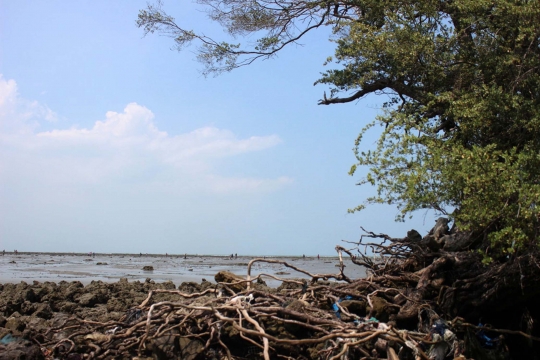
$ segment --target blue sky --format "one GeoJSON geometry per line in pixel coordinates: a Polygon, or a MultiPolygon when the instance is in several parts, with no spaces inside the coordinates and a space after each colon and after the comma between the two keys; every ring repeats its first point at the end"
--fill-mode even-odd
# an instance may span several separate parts
{"type": "MultiPolygon", "coordinates": [[[[313,86],[334,46],[323,32],[311,34],[301,45],[286,50],[275,59],[260,62],[217,77],[204,78],[200,72],[203,66],[195,61],[194,48],[180,53],[172,50],[172,39],[155,35],[146,37],[134,24],[139,10],[146,6],[146,1],[0,1],[0,247],[10,251],[67,251],[289,255],[331,255],[342,239],[356,241],[362,233],[359,226],[401,238],[412,227],[425,234],[433,225],[433,215],[420,213],[405,224],[392,221],[398,211],[392,206],[371,207],[357,215],[346,213],[374,192],[374,188],[354,186],[359,179],[346,174],[355,160],[352,150],[358,131],[378,113],[382,98],[368,97],[356,103],[332,106],[316,105],[326,87],[313,86]]],[[[207,35],[222,35],[190,1],[164,1],[164,8],[187,28],[202,29],[207,35]]],[[[366,139],[366,146],[376,140],[366,139]]]]}

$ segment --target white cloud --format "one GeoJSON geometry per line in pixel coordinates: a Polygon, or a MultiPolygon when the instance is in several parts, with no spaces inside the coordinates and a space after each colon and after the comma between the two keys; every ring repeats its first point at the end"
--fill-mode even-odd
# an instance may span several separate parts
{"type": "Polygon", "coordinates": [[[125,187],[134,184],[159,187],[161,191],[165,189],[227,193],[269,191],[277,189],[291,182],[288,177],[269,178],[224,177],[216,172],[214,164],[228,157],[267,149],[278,145],[281,141],[277,135],[257,136],[240,139],[231,131],[212,127],[203,127],[184,134],[172,135],[158,129],[154,121],[154,114],[147,108],[136,103],[129,103],[122,112],[107,111],[104,119],[96,121],[91,128],[58,129],[39,132],[39,122],[56,120],[56,114],[44,105],[20,98],[15,80],[5,80],[0,74],[0,121],[2,133],[0,137],[0,150],[7,154],[0,159],[0,171],[10,176],[15,184],[17,178],[35,177],[36,181],[74,186],[87,184],[125,187]]]}
{"type": "Polygon", "coordinates": [[[17,83],[12,79],[6,81],[0,73],[0,131],[4,137],[7,134],[16,135],[32,133],[38,126],[38,120],[45,120],[49,122],[53,122],[57,120],[57,115],[45,105],[40,104],[36,101],[31,101],[21,98],[18,94],[17,83]]]}

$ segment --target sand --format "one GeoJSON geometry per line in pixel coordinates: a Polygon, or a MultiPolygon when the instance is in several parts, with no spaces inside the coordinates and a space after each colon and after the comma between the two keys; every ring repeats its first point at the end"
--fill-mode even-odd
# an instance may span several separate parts
{"type": "MultiPolygon", "coordinates": [[[[115,282],[122,278],[126,278],[130,281],[143,281],[148,278],[158,282],[171,281],[177,285],[187,281],[201,282],[203,278],[214,283],[214,275],[223,269],[244,277],[247,273],[247,265],[253,257],[242,256],[232,259],[226,256],[194,255],[187,255],[186,260],[183,255],[167,255],[113,254],[96,254],[92,256],[84,254],[32,253],[20,253],[16,255],[7,252],[4,257],[0,255],[0,283],[13,283],[39,281],[79,281],[85,285],[94,280],[101,280],[107,282],[115,282]],[[144,266],[152,266],[154,270],[149,272],[142,270],[144,266]]],[[[281,260],[311,273],[326,274],[338,274],[338,257],[305,257],[267,257],[267,259],[281,260]]],[[[281,264],[255,263],[252,268],[252,277],[262,273],[270,274],[283,278],[307,278],[307,276],[281,264]]],[[[365,276],[365,269],[352,263],[348,258],[345,262],[346,267],[345,274],[353,279],[365,276]]],[[[269,286],[279,286],[280,282],[267,278],[265,280],[269,286]]]]}

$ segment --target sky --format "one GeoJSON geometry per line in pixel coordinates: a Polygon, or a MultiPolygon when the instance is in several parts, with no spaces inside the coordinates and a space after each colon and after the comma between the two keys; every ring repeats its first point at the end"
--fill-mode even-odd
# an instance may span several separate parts
{"type": "MultiPolygon", "coordinates": [[[[365,170],[349,177],[348,171],[355,162],[353,144],[360,130],[378,114],[384,98],[372,96],[350,104],[327,106],[316,105],[326,88],[321,85],[313,86],[335,46],[323,31],[311,34],[299,45],[284,50],[277,58],[256,63],[216,77],[201,76],[202,65],[196,61],[194,47],[177,53],[171,39],[156,34],[147,36],[135,24],[139,10],[145,8],[148,1],[130,0],[33,1],[0,0],[0,249],[24,251],[198,254],[281,255],[334,255],[336,245],[354,246],[344,241],[358,241],[364,229],[400,238],[413,228],[424,234],[434,225],[434,214],[419,213],[405,223],[393,222],[398,210],[392,206],[371,206],[359,213],[347,213],[376,192],[371,186],[356,186],[365,170]]],[[[209,21],[199,5],[183,0],[164,0],[164,8],[179,24],[219,37],[221,30],[209,21]]],[[[374,145],[375,134],[364,143],[374,145]]]]}

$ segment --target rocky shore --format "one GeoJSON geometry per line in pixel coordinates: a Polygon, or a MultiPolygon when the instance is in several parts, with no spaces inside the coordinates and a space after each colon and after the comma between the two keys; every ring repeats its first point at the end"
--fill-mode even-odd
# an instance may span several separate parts
{"type": "MultiPolygon", "coordinates": [[[[172,290],[177,288],[172,282],[156,283],[149,279],[144,282],[137,281],[129,282],[126,278],[114,283],[106,283],[102,281],[93,281],[85,287],[80,281],[43,282],[34,281],[31,285],[23,281],[18,284],[4,284],[0,286],[0,359],[44,359],[52,349],[42,346],[31,339],[42,336],[49,329],[62,329],[62,324],[71,318],[75,318],[104,323],[119,321],[126,313],[130,309],[142,303],[151,290],[162,289],[172,290]]],[[[180,285],[178,289],[188,292],[197,292],[212,286],[210,282],[199,283],[187,282],[180,285]]],[[[166,300],[179,300],[175,296],[168,294],[160,294],[155,298],[161,301],[166,300]]],[[[73,353],[68,358],[73,359],[82,358],[73,353]]],[[[55,334],[55,338],[62,337],[62,331],[55,334]]]]}
{"type": "MultiPolygon", "coordinates": [[[[147,322],[164,324],[170,320],[171,314],[165,319],[158,320],[163,314],[152,315],[150,305],[181,303],[188,307],[224,301],[241,309],[246,303],[236,301],[222,292],[246,292],[246,280],[225,270],[215,275],[215,280],[225,285],[219,290],[217,285],[205,280],[200,283],[184,282],[177,287],[171,282],[157,283],[148,278],[145,282],[122,279],[114,284],[95,280],[85,286],[80,281],[40,282],[9,284],[0,284],[0,360],[69,359],[177,359],[218,358],[220,351],[208,346],[208,341],[203,341],[208,332],[191,324],[185,337],[176,332],[169,332],[174,335],[144,337],[147,322]],[[133,333],[137,346],[124,342],[126,333],[133,333]],[[117,342],[112,341],[117,335],[117,342]]],[[[251,294],[257,294],[258,301],[262,301],[263,295],[283,300],[285,308],[300,310],[303,305],[285,297],[292,292],[298,292],[307,283],[301,279],[284,281],[278,288],[269,288],[260,278],[251,285],[251,294]]],[[[239,343],[240,334],[230,325],[222,338],[237,358],[262,358],[262,353],[255,346],[239,343]]],[[[298,325],[287,325],[268,330],[276,337],[295,338],[293,334],[299,330],[298,325]]],[[[190,313],[196,324],[204,319],[203,312],[196,314],[190,313]]],[[[319,281],[319,286],[333,286],[338,282],[319,281]]],[[[287,352],[300,355],[289,346],[287,352]]]]}
{"type": "Polygon", "coordinates": [[[172,281],[156,282],[150,279],[130,281],[126,278],[110,283],[95,279],[86,285],[79,281],[39,282],[0,285],[0,360],[107,359],[157,360],[166,359],[194,360],[199,359],[363,359],[424,360],[509,359],[508,344],[512,340],[514,350],[539,338],[519,331],[491,328],[460,317],[444,318],[440,315],[436,294],[430,291],[435,300],[415,300],[414,296],[429,274],[425,272],[399,275],[387,274],[355,279],[346,276],[341,254],[349,251],[336,246],[340,257],[338,273],[312,273],[285,261],[268,259],[252,259],[247,266],[247,274],[243,277],[227,271],[220,271],[209,281],[204,279],[200,282],[186,281],[177,286],[172,281]],[[305,278],[280,278],[277,274],[251,273],[257,264],[278,265],[288,269],[287,274],[301,274],[305,278]],[[266,280],[279,281],[279,287],[267,287],[266,280]]]}

